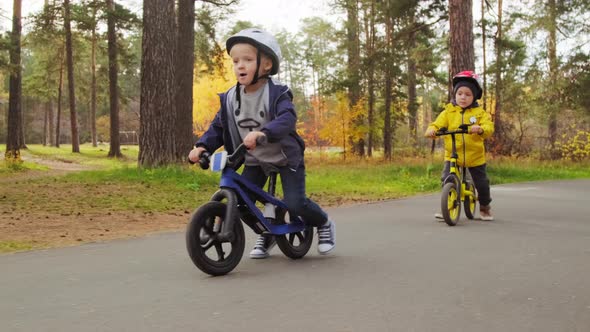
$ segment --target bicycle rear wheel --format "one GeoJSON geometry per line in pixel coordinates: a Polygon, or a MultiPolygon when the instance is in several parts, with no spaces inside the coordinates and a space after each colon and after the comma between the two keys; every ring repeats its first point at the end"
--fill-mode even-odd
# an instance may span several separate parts
{"type": "Polygon", "coordinates": [[[222,241],[218,239],[218,232],[214,229],[215,223],[224,223],[226,212],[226,204],[215,201],[211,201],[200,207],[192,216],[187,228],[186,237],[186,244],[189,255],[194,264],[202,271],[213,276],[217,276],[226,274],[233,270],[241,260],[245,246],[245,238],[243,226],[240,220],[234,221],[233,233],[233,237],[231,241],[222,241]]]}
{"type": "Polygon", "coordinates": [[[467,195],[465,195],[463,203],[464,207],[465,214],[468,219],[474,219],[475,212],[476,206],[477,201],[476,190],[472,182],[467,182],[466,186],[466,190],[470,191],[473,194],[467,195]]]}
{"type": "Polygon", "coordinates": [[[441,211],[444,219],[446,223],[450,226],[455,226],[460,216],[461,206],[460,198],[460,194],[456,184],[452,182],[444,184],[442,191],[441,198],[441,211]]]}
{"type": "MultiPolygon", "coordinates": [[[[283,253],[288,257],[292,259],[299,259],[305,256],[309,250],[312,244],[314,235],[313,234],[313,227],[308,227],[303,231],[282,235],[276,235],[275,238],[278,246],[283,253]]],[[[286,224],[290,222],[288,216],[287,210],[277,208],[276,213],[276,224],[286,224]]]]}

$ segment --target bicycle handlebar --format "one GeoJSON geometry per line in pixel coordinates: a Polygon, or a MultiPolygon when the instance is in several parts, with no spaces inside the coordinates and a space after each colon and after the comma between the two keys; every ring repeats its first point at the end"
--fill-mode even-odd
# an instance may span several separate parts
{"type": "MultiPolygon", "coordinates": [[[[227,166],[233,167],[238,164],[245,155],[248,149],[242,142],[235,150],[232,154],[227,156],[227,166]]],[[[209,168],[211,154],[205,150],[201,155],[198,162],[201,168],[205,170],[209,168]]],[[[267,144],[268,140],[266,135],[261,136],[256,139],[257,145],[263,146],[267,144]]],[[[189,159],[189,164],[196,164],[189,159]]]]}
{"type": "Polygon", "coordinates": [[[462,134],[469,133],[468,128],[472,125],[470,124],[461,124],[458,129],[452,131],[448,131],[446,127],[440,128],[435,134],[435,136],[441,136],[455,134],[462,134]]]}

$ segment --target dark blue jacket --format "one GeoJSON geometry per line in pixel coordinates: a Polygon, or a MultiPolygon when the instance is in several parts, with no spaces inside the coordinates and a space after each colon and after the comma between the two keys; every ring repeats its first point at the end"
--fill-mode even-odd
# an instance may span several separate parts
{"type": "MultiPolygon", "coordinates": [[[[283,151],[287,157],[288,161],[287,163],[290,168],[296,168],[299,164],[303,162],[303,155],[305,147],[303,139],[297,134],[296,129],[297,116],[292,101],[293,96],[288,86],[279,84],[269,79],[267,83],[269,86],[269,109],[271,120],[260,130],[266,134],[269,143],[280,142],[283,151]]],[[[227,111],[227,92],[219,94],[221,106],[210,126],[200,139],[196,142],[195,146],[201,146],[207,149],[211,154],[223,145],[226,151],[231,154],[236,147],[232,145],[232,141],[230,135],[227,111]]]]}

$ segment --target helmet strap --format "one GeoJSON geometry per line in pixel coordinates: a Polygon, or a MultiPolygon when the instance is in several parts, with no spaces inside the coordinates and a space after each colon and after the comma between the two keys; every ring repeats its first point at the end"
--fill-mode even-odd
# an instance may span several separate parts
{"type": "Polygon", "coordinates": [[[258,74],[260,68],[261,60],[260,51],[257,47],[256,69],[251,85],[255,84],[257,83],[259,79],[258,74]]]}

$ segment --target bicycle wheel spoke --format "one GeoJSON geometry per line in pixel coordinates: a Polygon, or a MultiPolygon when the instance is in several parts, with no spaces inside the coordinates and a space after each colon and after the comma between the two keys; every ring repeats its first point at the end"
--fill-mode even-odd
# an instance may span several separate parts
{"type": "Polygon", "coordinates": [[[209,240],[206,244],[201,246],[203,250],[203,252],[207,252],[215,243],[216,242],[212,239],[209,239],[209,240]]]}
{"type": "Polygon", "coordinates": [[[217,242],[215,245],[215,246],[217,253],[219,262],[225,259],[225,254],[222,247],[222,243],[221,242],[217,242]]]}

